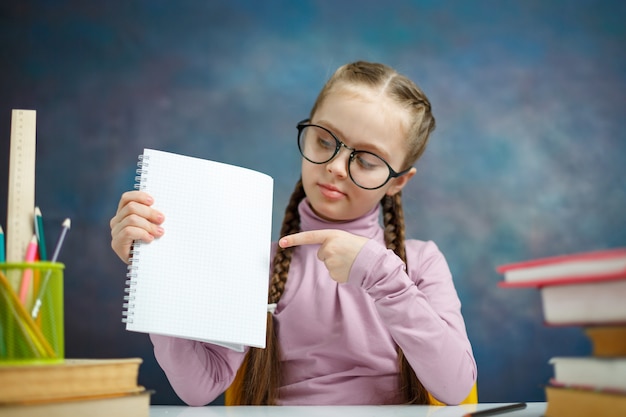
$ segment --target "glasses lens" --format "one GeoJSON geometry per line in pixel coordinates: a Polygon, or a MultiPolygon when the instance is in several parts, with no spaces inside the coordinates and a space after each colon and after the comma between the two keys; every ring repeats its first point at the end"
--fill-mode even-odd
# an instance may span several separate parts
{"type": "Polygon", "coordinates": [[[298,144],[301,154],[310,161],[316,163],[324,163],[333,158],[337,150],[337,142],[333,136],[326,130],[316,126],[308,126],[301,129],[298,140],[298,144]]]}
{"type": "Polygon", "coordinates": [[[356,184],[363,188],[372,189],[378,188],[386,183],[390,175],[389,167],[388,166],[383,159],[372,153],[364,151],[355,151],[349,165],[349,172],[352,179],[356,184]]]}

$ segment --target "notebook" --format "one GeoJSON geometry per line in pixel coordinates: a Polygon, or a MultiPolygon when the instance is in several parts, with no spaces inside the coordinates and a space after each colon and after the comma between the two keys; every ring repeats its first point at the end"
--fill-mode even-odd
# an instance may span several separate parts
{"type": "Polygon", "coordinates": [[[127,330],[138,332],[166,335],[218,344],[239,351],[245,346],[265,348],[266,337],[267,298],[269,277],[273,188],[273,179],[265,174],[237,166],[146,148],[139,158],[135,188],[145,191],[155,199],[153,207],[165,214],[164,236],[149,243],[136,241],[131,252],[123,315],[127,330]]]}

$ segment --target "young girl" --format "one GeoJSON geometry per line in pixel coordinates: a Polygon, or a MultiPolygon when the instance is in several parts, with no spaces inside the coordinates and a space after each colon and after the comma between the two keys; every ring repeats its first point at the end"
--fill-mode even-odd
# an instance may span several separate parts
{"type": "MultiPolygon", "coordinates": [[[[447,404],[460,404],[476,384],[477,369],[460,310],[460,304],[445,258],[433,242],[406,240],[400,192],[417,170],[412,166],[423,152],[435,124],[428,99],[414,83],[383,64],[356,62],[339,68],[323,88],[308,118],[298,124],[298,146],[302,155],[302,173],[286,209],[279,242],[273,245],[268,304],[277,303],[276,310],[268,313],[267,349],[250,348],[244,354],[206,343],[150,334],[157,360],[180,398],[190,405],[206,405],[226,390],[226,404],[280,404],[284,405],[432,403],[435,399],[447,404]],[[378,223],[381,210],[384,228],[378,223]]],[[[150,207],[155,203],[147,193],[132,191],[122,195],[116,215],[111,219],[112,249],[127,263],[133,240],[151,241],[163,235],[164,214],[150,207]]]]}

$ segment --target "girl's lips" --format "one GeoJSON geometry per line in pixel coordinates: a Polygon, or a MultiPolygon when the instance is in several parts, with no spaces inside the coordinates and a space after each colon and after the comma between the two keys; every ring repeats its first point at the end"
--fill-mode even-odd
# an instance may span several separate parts
{"type": "Polygon", "coordinates": [[[324,197],[335,200],[338,199],[342,198],[346,195],[337,188],[329,184],[318,184],[320,191],[324,197]]]}

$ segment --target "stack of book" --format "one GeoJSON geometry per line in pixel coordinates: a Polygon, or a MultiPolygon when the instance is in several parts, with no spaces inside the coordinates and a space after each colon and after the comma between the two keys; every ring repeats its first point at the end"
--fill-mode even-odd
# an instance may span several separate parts
{"type": "Polygon", "coordinates": [[[93,417],[121,417],[129,416],[137,417],[149,417],[150,393],[137,383],[141,358],[127,358],[125,359],[68,359],[61,363],[49,364],[0,365],[0,417],[64,416],[81,415],[93,417]]]}
{"type": "Polygon", "coordinates": [[[554,374],[545,389],[547,404],[545,417],[572,417],[585,416],[626,417],[626,248],[612,249],[551,257],[498,266],[497,271],[504,275],[503,287],[536,287],[540,290],[545,324],[549,326],[580,326],[591,342],[592,352],[586,357],[553,357],[550,361],[554,368],[554,374]]]}

